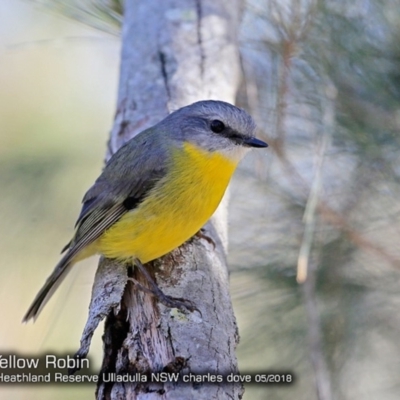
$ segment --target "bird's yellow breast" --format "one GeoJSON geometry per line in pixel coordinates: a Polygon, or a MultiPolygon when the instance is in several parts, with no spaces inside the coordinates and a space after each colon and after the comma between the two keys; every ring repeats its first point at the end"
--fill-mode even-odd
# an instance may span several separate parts
{"type": "Polygon", "coordinates": [[[170,168],[167,175],[159,181],[146,198],[138,207],[126,214],[100,237],[96,242],[97,251],[107,257],[125,259],[133,257],[138,258],[144,263],[162,256],[180,245],[196,233],[214,213],[223,196],[237,163],[219,153],[205,151],[185,142],[182,149],[174,151],[170,168]]]}

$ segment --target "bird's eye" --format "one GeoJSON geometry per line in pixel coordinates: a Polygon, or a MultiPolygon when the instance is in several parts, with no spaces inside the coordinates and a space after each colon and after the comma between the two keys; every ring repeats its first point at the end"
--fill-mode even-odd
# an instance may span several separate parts
{"type": "Polygon", "coordinates": [[[219,120],[212,120],[210,126],[211,130],[215,133],[221,133],[225,128],[225,127],[224,123],[219,120]]]}

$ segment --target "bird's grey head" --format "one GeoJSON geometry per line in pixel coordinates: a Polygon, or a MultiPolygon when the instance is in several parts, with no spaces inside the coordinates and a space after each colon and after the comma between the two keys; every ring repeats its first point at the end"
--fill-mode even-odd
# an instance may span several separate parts
{"type": "Polygon", "coordinates": [[[174,137],[181,142],[189,142],[208,151],[218,151],[223,153],[230,157],[240,159],[252,147],[267,147],[267,144],[255,138],[255,132],[256,126],[252,118],[247,112],[228,103],[220,101],[210,101],[200,101],[179,109],[168,116],[161,124],[167,125],[167,132],[173,132],[174,137]]]}

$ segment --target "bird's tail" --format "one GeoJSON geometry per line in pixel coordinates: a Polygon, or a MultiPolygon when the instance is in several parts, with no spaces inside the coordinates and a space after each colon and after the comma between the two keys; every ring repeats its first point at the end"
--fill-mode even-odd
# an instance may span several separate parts
{"type": "Polygon", "coordinates": [[[53,272],[47,279],[45,283],[37,295],[23,318],[23,322],[27,322],[31,319],[35,320],[47,302],[51,297],[67,274],[75,262],[74,257],[76,253],[72,251],[68,251],[56,266],[53,272]]]}

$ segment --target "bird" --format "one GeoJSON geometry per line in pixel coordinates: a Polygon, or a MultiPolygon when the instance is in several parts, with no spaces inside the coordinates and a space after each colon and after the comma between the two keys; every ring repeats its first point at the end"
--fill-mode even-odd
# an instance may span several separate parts
{"type": "MultiPolygon", "coordinates": [[[[174,111],[157,124],[143,131],[128,141],[111,157],[100,175],[84,196],[81,211],[78,217],[73,238],[63,249],[63,256],[37,295],[23,318],[23,322],[35,319],[69,271],[79,261],[96,254],[126,262],[133,262],[145,273],[143,265],[168,253],[182,244],[198,232],[216,210],[239,162],[251,148],[266,148],[268,144],[255,137],[256,125],[251,116],[245,111],[229,103],[215,100],[206,100],[197,102],[174,111]]],[[[163,292],[156,287],[156,293],[163,292]]]]}

